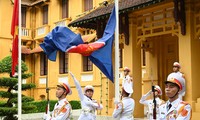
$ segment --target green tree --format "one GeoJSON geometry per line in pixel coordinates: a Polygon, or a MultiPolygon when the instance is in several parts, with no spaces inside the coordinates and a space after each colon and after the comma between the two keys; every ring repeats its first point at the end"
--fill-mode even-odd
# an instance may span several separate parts
{"type": "MultiPolygon", "coordinates": [[[[17,92],[16,92],[18,89],[18,76],[12,77],[11,75],[11,71],[12,61],[11,56],[7,56],[9,57],[6,57],[0,61],[0,75],[1,73],[3,77],[0,77],[0,89],[1,87],[0,94],[0,98],[3,98],[7,100],[3,103],[0,103],[0,116],[7,116],[3,118],[5,119],[3,120],[17,120],[17,117],[14,116],[14,114],[17,114],[17,92]]],[[[22,95],[22,113],[29,113],[33,110],[36,109],[36,106],[27,104],[29,102],[34,100],[33,98],[22,95]]],[[[29,69],[28,68],[24,62],[22,60],[22,67],[21,65],[22,75],[22,79],[26,79],[32,76],[32,74],[31,73],[27,73],[25,72],[29,69]]],[[[22,84],[22,90],[24,91],[35,87],[35,84],[31,83],[27,84],[22,84]]],[[[18,71],[18,65],[15,70],[18,71]]]]}

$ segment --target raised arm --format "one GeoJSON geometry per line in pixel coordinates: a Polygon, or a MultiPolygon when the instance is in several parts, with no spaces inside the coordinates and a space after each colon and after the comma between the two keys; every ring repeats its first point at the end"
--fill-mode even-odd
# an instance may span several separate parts
{"type": "Polygon", "coordinates": [[[148,93],[142,96],[139,102],[142,104],[147,105],[148,103],[148,101],[146,100],[148,96],[150,96],[152,91],[150,90],[148,93]]]}
{"type": "Polygon", "coordinates": [[[84,95],[81,88],[80,84],[73,74],[70,72],[69,72],[72,77],[74,82],[79,95],[81,102],[84,98],[84,95]]]}

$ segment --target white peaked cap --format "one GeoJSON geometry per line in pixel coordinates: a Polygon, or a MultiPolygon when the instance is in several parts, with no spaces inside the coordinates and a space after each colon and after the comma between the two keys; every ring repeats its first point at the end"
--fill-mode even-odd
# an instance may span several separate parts
{"type": "Polygon", "coordinates": [[[157,91],[158,91],[158,95],[162,95],[162,91],[160,87],[157,85],[156,84],[154,89],[157,91]]]}
{"type": "Polygon", "coordinates": [[[126,71],[130,72],[130,69],[128,67],[124,67],[124,71],[126,71]]]}
{"type": "Polygon", "coordinates": [[[185,80],[180,74],[176,73],[172,73],[168,75],[167,79],[168,80],[164,82],[166,83],[170,82],[178,85],[180,89],[180,93],[185,92],[185,80]]]}
{"type": "Polygon", "coordinates": [[[133,91],[132,84],[127,82],[124,82],[123,87],[123,88],[125,91],[126,92],[130,94],[134,92],[133,91]]]}
{"type": "Polygon", "coordinates": [[[181,68],[181,67],[180,63],[176,62],[175,63],[174,61],[173,66],[177,66],[177,67],[181,68]]]}
{"type": "Polygon", "coordinates": [[[72,93],[71,87],[70,86],[67,81],[68,80],[63,80],[59,82],[58,86],[60,86],[64,88],[65,88],[66,92],[67,90],[67,95],[71,95],[72,93]]]}
{"type": "Polygon", "coordinates": [[[87,85],[86,87],[85,85],[84,92],[85,94],[87,90],[92,90],[94,93],[94,87],[91,85],[87,85]]]}

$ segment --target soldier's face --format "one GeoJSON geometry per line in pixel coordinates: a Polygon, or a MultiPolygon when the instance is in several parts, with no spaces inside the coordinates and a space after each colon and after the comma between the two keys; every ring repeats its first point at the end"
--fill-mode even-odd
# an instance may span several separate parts
{"type": "Polygon", "coordinates": [[[158,95],[158,91],[156,89],[155,94],[156,98],[158,95]]]}
{"type": "Polygon", "coordinates": [[[178,72],[179,71],[179,67],[175,66],[173,66],[173,70],[174,72],[178,72]]]}
{"type": "Polygon", "coordinates": [[[126,70],[124,70],[124,74],[125,76],[129,74],[130,73],[126,70]]]}
{"type": "Polygon", "coordinates": [[[57,87],[56,92],[56,97],[58,97],[58,98],[62,96],[64,94],[65,90],[62,88],[61,87],[57,87]]]}
{"type": "Polygon", "coordinates": [[[172,83],[168,83],[166,84],[165,85],[165,92],[167,97],[171,98],[175,96],[175,95],[179,90],[179,88],[177,87],[178,86],[172,83]]]}
{"type": "Polygon", "coordinates": [[[92,98],[93,94],[93,90],[88,89],[88,91],[87,89],[85,95],[90,98],[92,98]]]}

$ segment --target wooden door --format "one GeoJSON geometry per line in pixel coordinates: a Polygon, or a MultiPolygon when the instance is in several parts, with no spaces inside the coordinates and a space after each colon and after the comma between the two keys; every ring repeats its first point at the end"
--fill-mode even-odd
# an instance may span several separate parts
{"type": "Polygon", "coordinates": [[[174,62],[179,60],[178,53],[178,38],[175,36],[165,36],[161,41],[161,51],[160,58],[161,56],[159,63],[160,63],[159,67],[160,65],[160,73],[159,77],[160,75],[159,85],[161,86],[163,93],[163,94],[162,98],[166,100],[167,100],[167,99],[165,95],[165,86],[164,81],[166,81],[167,77],[173,70],[173,64],[174,62]]]}

